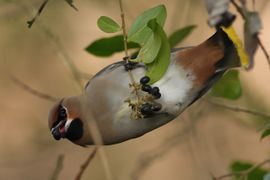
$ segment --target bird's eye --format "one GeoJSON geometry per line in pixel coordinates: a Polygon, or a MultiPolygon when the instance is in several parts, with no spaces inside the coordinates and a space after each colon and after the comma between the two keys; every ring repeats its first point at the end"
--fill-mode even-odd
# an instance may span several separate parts
{"type": "Polygon", "coordinates": [[[67,110],[61,105],[60,104],[58,118],[59,120],[63,120],[67,118],[67,110]]]}

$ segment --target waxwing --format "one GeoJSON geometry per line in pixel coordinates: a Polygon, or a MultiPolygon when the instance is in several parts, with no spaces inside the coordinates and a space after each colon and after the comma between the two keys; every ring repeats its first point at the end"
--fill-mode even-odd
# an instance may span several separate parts
{"type": "MultiPolygon", "coordinates": [[[[156,97],[155,102],[158,106],[156,110],[151,111],[151,107],[149,107],[151,112],[138,119],[131,118],[132,110],[125,101],[130,96],[131,92],[129,85],[130,81],[124,61],[117,62],[108,66],[100,71],[91,79],[90,79],[81,95],[64,98],[53,106],[50,112],[48,122],[51,132],[55,139],[67,138],[74,143],[82,146],[94,144],[89,125],[91,121],[95,121],[105,145],[113,144],[123,142],[130,139],[138,137],[169,122],[178,116],[189,106],[209,90],[209,89],[222,75],[227,69],[239,66],[239,59],[235,47],[225,32],[221,29],[217,29],[216,33],[206,41],[194,47],[172,49],[170,57],[170,64],[164,76],[159,80],[150,86],[156,90],[156,97]]],[[[146,72],[146,66],[141,63],[133,63],[132,72],[136,82],[140,82],[145,85],[149,80],[148,77],[144,77],[146,72]]],[[[141,93],[150,93],[142,91],[141,93]]]]}

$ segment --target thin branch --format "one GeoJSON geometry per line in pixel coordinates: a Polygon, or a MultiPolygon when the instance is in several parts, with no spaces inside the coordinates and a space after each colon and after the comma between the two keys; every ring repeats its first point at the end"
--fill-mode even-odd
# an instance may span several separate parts
{"type": "MultiPolygon", "coordinates": [[[[120,9],[121,13],[122,27],[124,41],[124,45],[125,59],[126,63],[129,63],[129,59],[130,59],[128,52],[127,43],[127,33],[126,29],[125,16],[123,7],[122,0],[118,0],[119,2],[120,9]]],[[[133,85],[136,96],[138,101],[139,101],[140,97],[139,96],[138,88],[137,90],[136,85],[135,79],[131,71],[132,70],[128,70],[128,74],[130,78],[131,84],[133,85]]]]}
{"type": "MultiPolygon", "coordinates": [[[[260,47],[264,54],[268,63],[270,69],[270,58],[269,54],[266,49],[258,35],[259,34],[254,34],[254,37],[257,39],[259,47],[260,47]]],[[[232,5],[233,4],[237,11],[242,17],[246,22],[247,20],[247,13],[234,1],[236,0],[231,0],[232,5]]]]}
{"type": "Polygon", "coordinates": [[[90,154],[86,160],[81,166],[79,170],[74,179],[75,180],[80,180],[87,167],[88,167],[90,163],[95,156],[97,151],[97,147],[94,148],[94,149],[90,154]]]}
{"type": "Polygon", "coordinates": [[[265,118],[270,119],[270,114],[264,113],[249,109],[241,107],[240,107],[233,105],[226,104],[214,102],[210,100],[205,100],[205,102],[206,102],[215,106],[216,106],[227,109],[232,111],[245,113],[253,115],[258,116],[265,118]]]}
{"type": "Polygon", "coordinates": [[[49,1],[50,0],[44,0],[44,2],[43,2],[35,15],[31,20],[27,21],[28,27],[29,28],[31,28],[34,23],[36,20],[39,15],[40,17],[40,15],[45,7],[49,1]]]}
{"type": "Polygon", "coordinates": [[[231,2],[234,6],[239,14],[241,15],[244,20],[246,20],[246,16],[243,11],[241,7],[234,1],[236,0],[231,0],[231,2]]]}
{"type": "Polygon", "coordinates": [[[131,175],[131,179],[134,180],[139,180],[145,171],[153,164],[158,160],[165,156],[167,154],[177,146],[183,143],[189,138],[186,137],[190,135],[188,134],[193,131],[191,130],[194,129],[196,124],[199,122],[200,118],[195,118],[194,120],[187,125],[181,130],[177,133],[164,139],[160,144],[152,149],[145,152],[141,154],[141,155],[137,160],[137,162],[135,162],[136,167],[132,170],[131,175]]]}
{"type": "Polygon", "coordinates": [[[267,60],[269,67],[270,69],[270,58],[269,54],[266,49],[264,45],[262,43],[259,37],[258,38],[258,34],[256,37],[259,45],[261,48],[267,60]]]}
{"type": "MultiPolygon", "coordinates": [[[[124,47],[125,57],[128,57],[128,53],[127,42],[127,36],[126,27],[125,20],[125,16],[123,8],[122,0],[119,0],[119,4],[121,13],[122,27],[124,42],[124,47]]],[[[129,59],[130,58],[126,58],[126,62],[128,63],[129,59]]]]}
{"type": "Polygon", "coordinates": [[[40,23],[38,23],[38,25],[40,28],[45,34],[54,44],[58,50],[59,56],[63,57],[62,58],[62,61],[63,63],[71,73],[74,79],[75,84],[79,91],[80,91],[83,89],[83,85],[81,81],[82,80],[81,77],[80,71],[79,71],[73,61],[65,50],[64,48],[57,37],[53,34],[49,28],[44,25],[43,25],[40,23]]]}
{"type": "Polygon", "coordinates": [[[51,180],[57,180],[60,173],[63,167],[64,155],[60,154],[62,155],[59,155],[57,160],[55,169],[54,170],[50,179],[51,180]]]}
{"type": "Polygon", "coordinates": [[[29,93],[33,95],[42,99],[48,100],[49,101],[54,102],[60,99],[58,98],[57,98],[48,94],[41,92],[33,88],[21,81],[15,77],[14,76],[10,76],[10,79],[19,87],[29,93]]]}
{"type": "Polygon", "coordinates": [[[270,163],[270,159],[267,159],[257,164],[246,170],[241,171],[237,172],[230,173],[217,177],[213,177],[213,180],[221,180],[226,178],[231,177],[239,176],[244,179],[247,179],[248,175],[255,170],[268,163],[270,163]]]}
{"type": "MultiPolygon", "coordinates": [[[[59,54],[62,58],[63,63],[71,73],[75,81],[75,86],[78,90],[80,93],[83,88],[84,87],[81,81],[81,77],[79,71],[71,58],[65,50],[59,40],[53,33],[50,29],[40,22],[39,22],[37,23],[36,23],[39,28],[55,46],[59,54]]],[[[31,9],[23,2],[19,1],[19,5],[27,12],[30,14],[31,13],[31,9]]]]}

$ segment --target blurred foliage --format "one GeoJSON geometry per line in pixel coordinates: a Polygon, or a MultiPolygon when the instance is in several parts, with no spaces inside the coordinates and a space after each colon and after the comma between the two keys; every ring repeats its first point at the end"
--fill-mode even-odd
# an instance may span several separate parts
{"type": "MultiPolygon", "coordinates": [[[[251,168],[254,167],[254,164],[240,161],[236,161],[234,162],[233,162],[230,168],[233,173],[237,173],[245,171],[247,171],[251,168]]],[[[247,180],[263,180],[264,176],[268,173],[268,171],[259,167],[258,167],[247,174],[247,180]]],[[[243,178],[244,177],[240,175],[236,175],[235,178],[235,180],[242,180],[243,178]]]]}
{"type": "Polygon", "coordinates": [[[224,76],[222,76],[220,80],[214,84],[214,85],[211,90],[211,95],[216,97],[220,97],[228,99],[235,100],[242,96],[242,89],[239,77],[239,72],[236,70],[230,70],[226,72],[224,76]]]}

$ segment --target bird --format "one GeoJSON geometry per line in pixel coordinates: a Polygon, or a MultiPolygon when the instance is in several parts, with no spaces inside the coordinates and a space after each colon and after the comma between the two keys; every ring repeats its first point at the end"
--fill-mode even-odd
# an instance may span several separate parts
{"type": "MultiPolygon", "coordinates": [[[[151,90],[155,89],[158,97],[154,100],[157,110],[152,112],[150,105],[145,107],[151,110],[145,112],[146,115],[138,119],[131,119],[132,109],[124,100],[130,96],[131,90],[128,85],[130,81],[127,68],[125,61],[121,61],[111,64],[100,71],[90,79],[82,93],[77,96],[65,97],[54,104],[49,113],[48,124],[50,130],[53,136],[56,140],[67,139],[76,144],[82,146],[86,146],[95,144],[94,139],[91,133],[91,122],[95,122],[98,129],[104,145],[110,145],[124,142],[141,136],[177,118],[182,112],[205,94],[213,85],[228,69],[235,68],[240,66],[240,60],[237,52],[237,48],[226,32],[221,28],[217,28],[215,33],[208,39],[196,46],[190,47],[172,49],[170,53],[170,63],[166,72],[162,78],[153,84],[151,90]]],[[[136,82],[141,82],[145,86],[149,80],[145,75],[147,68],[143,63],[127,64],[132,66],[132,73],[136,82]]],[[[149,92],[142,91],[141,94],[148,94],[149,92]]]]}

